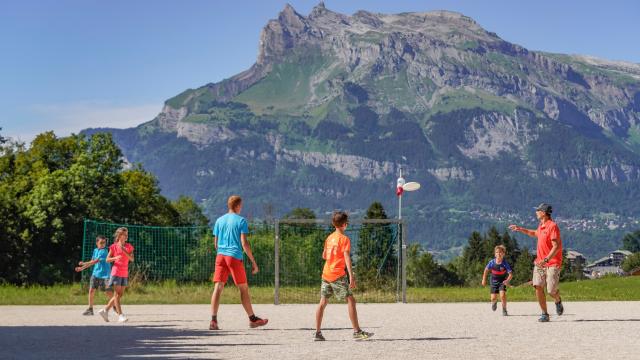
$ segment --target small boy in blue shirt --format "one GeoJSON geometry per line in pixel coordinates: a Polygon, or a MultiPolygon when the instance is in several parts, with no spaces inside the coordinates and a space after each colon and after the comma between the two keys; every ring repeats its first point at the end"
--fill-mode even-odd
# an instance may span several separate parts
{"type": "Polygon", "coordinates": [[[490,261],[485,268],[482,279],[482,286],[486,286],[486,279],[489,272],[491,272],[491,297],[492,309],[494,312],[497,308],[497,296],[499,293],[503,311],[503,316],[507,316],[506,290],[513,275],[510,265],[503,259],[506,254],[506,249],[504,245],[499,245],[494,248],[495,258],[490,261]]]}
{"type": "Polygon", "coordinates": [[[89,316],[94,315],[93,310],[94,297],[96,289],[104,291],[107,297],[111,298],[113,294],[112,289],[107,283],[110,277],[111,269],[111,265],[106,261],[108,253],[106,246],[106,238],[100,234],[96,239],[96,247],[93,252],[91,260],[86,262],[79,262],[79,266],[75,268],[76,273],[88,268],[94,266],[90,280],[88,300],[89,302],[89,308],[82,314],[89,316]]]}

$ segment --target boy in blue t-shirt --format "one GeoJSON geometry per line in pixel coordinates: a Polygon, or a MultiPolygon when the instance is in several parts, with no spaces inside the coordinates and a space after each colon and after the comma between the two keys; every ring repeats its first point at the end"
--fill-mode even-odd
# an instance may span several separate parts
{"type": "Polygon", "coordinates": [[[485,268],[482,279],[482,286],[486,286],[487,273],[491,272],[491,297],[492,309],[494,312],[497,308],[497,296],[499,293],[503,311],[503,316],[507,316],[506,290],[513,275],[510,265],[503,259],[506,254],[506,249],[504,245],[499,245],[494,248],[495,258],[490,261],[485,268]]]}
{"type": "Polygon", "coordinates": [[[89,307],[82,315],[94,315],[93,310],[94,297],[96,289],[104,291],[107,297],[111,298],[113,294],[111,287],[107,285],[111,271],[111,265],[106,261],[108,253],[106,246],[106,238],[100,234],[96,239],[96,247],[93,252],[91,261],[85,262],[79,262],[79,266],[75,268],[76,273],[88,268],[94,266],[92,274],[90,279],[88,300],[89,302],[89,307]]]}

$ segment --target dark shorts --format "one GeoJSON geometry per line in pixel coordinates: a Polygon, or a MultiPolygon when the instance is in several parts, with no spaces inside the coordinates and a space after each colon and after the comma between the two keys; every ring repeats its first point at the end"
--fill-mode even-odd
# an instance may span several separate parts
{"type": "Polygon", "coordinates": [[[100,291],[112,291],[112,287],[108,284],[110,279],[106,278],[98,278],[92,275],[90,279],[89,288],[92,289],[97,289],[100,291]]]}
{"type": "Polygon", "coordinates": [[[112,275],[109,280],[109,285],[110,287],[115,286],[124,286],[124,287],[128,286],[128,278],[126,277],[122,277],[114,276],[112,275]]]}
{"type": "Polygon", "coordinates": [[[230,273],[236,285],[245,284],[247,283],[247,279],[246,272],[244,266],[243,261],[230,256],[223,255],[219,254],[216,258],[215,267],[215,271],[213,279],[214,284],[216,282],[226,283],[228,279],[230,273]]]}
{"type": "Polygon", "coordinates": [[[497,294],[501,291],[507,291],[507,286],[501,282],[492,282],[491,285],[491,294],[497,294]]]}
{"type": "Polygon", "coordinates": [[[342,300],[349,296],[353,296],[351,289],[349,288],[349,284],[347,280],[347,276],[344,276],[332,282],[329,282],[323,279],[322,278],[321,293],[321,297],[329,298],[335,295],[337,299],[342,300]]]}

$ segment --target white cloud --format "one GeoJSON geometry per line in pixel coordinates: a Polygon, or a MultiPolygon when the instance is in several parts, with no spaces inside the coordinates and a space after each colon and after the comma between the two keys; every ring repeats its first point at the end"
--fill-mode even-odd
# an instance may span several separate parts
{"type": "Polygon", "coordinates": [[[57,136],[67,136],[88,128],[106,127],[113,128],[126,128],[133,127],[153,119],[161,110],[162,102],[154,102],[153,104],[121,105],[103,101],[87,101],[83,102],[56,104],[39,104],[31,107],[30,112],[33,116],[34,120],[25,123],[18,129],[13,129],[13,136],[10,132],[5,135],[30,143],[36,135],[46,131],[54,131],[57,136]]]}

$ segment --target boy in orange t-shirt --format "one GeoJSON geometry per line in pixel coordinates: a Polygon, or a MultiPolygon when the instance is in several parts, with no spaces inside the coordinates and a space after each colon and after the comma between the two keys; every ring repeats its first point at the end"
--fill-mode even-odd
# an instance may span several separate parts
{"type": "Polygon", "coordinates": [[[374,334],[363,331],[359,326],[356,308],[356,302],[350,289],[356,289],[356,281],[352,269],[352,265],[350,255],[350,240],[344,233],[348,223],[348,216],[345,212],[339,211],[335,211],[332,217],[332,223],[336,231],[329,235],[326,240],[324,246],[323,257],[326,261],[323,269],[321,291],[321,299],[316,314],[316,332],[314,337],[314,341],[324,341],[325,339],[321,332],[321,326],[324,310],[328,304],[328,299],[334,294],[339,300],[346,299],[348,304],[349,316],[354,330],[353,339],[362,340],[370,338],[374,334]],[[349,279],[348,283],[345,271],[345,265],[348,271],[349,279]]]}

